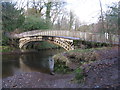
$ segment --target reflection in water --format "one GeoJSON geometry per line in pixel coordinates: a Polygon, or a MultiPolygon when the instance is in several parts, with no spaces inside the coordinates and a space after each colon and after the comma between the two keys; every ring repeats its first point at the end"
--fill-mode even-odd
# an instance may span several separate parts
{"type": "Polygon", "coordinates": [[[18,58],[19,60],[19,55],[2,55],[2,76],[3,78],[9,76],[11,76],[19,71],[19,63],[18,58]],[[15,71],[16,71],[16,72],[15,73],[15,71]]]}
{"type": "Polygon", "coordinates": [[[48,62],[49,64],[48,63],[49,67],[50,72],[52,72],[54,71],[54,59],[50,57],[49,57],[48,61],[49,60],[48,62]]]}
{"type": "Polygon", "coordinates": [[[26,72],[36,72],[49,73],[53,71],[54,67],[54,60],[52,58],[53,55],[64,51],[63,49],[61,50],[49,50],[36,52],[27,54],[17,55],[3,55],[2,62],[2,77],[4,78],[15,75],[16,74],[26,72]]]}
{"type": "MultiPolygon", "coordinates": [[[[30,55],[24,55],[20,56],[20,60],[19,58],[20,63],[20,67],[23,72],[30,72],[37,71],[47,73],[50,71],[50,67],[55,65],[51,65],[54,64],[52,59],[51,61],[49,58],[42,57],[41,58],[39,54],[32,54],[30,55]]],[[[54,69],[52,68],[51,68],[52,70],[54,69]]]]}

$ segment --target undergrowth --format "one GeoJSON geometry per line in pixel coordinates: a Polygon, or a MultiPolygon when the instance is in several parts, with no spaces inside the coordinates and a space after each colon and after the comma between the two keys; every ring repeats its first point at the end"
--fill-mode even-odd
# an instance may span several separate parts
{"type": "Polygon", "coordinates": [[[54,70],[56,73],[60,73],[64,74],[71,73],[72,70],[68,68],[70,67],[66,66],[66,63],[65,62],[57,61],[55,63],[54,70]]]}
{"type": "Polygon", "coordinates": [[[77,68],[74,72],[75,73],[75,77],[74,80],[75,80],[79,83],[83,82],[85,77],[83,73],[83,70],[81,68],[77,68]]]}

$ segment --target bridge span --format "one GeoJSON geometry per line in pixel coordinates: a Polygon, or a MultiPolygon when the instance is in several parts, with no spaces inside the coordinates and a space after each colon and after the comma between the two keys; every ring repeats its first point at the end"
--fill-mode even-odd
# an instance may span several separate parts
{"type": "Polygon", "coordinates": [[[27,43],[37,41],[46,41],[51,42],[60,46],[67,50],[74,50],[74,41],[76,40],[80,40],[92,42],[107,43],[115,44],[119,44],[119,36],[117,35],[109,34],[111,35],[102,34],[94,33],[84,32],[76,31],[60,30],[36,30],[32,31],[24,32],[23,33],[11,35],[11,37],[15,39],[19,39],[19,46],[22,50],[22,47],[26,45],[27,43]]]}

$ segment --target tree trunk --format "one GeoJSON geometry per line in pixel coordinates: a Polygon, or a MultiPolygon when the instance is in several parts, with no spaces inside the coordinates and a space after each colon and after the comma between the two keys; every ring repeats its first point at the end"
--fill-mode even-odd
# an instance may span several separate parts
{"type": "Polygon", "coordinates": [[[48,23],[49,25],[51,17],[50,14],[52,3],[53,2],[48,2],[46,5],[46,23],[48,23]]]}

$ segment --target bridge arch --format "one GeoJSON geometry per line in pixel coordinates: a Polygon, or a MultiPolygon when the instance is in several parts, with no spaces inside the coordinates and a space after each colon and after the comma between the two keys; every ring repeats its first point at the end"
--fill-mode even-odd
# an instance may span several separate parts
{"type": "Polygon", "coordinates": [[[51,37],[47,36],[47,37],[38,36],[36,37],[25,37],[20,39],[19,42],[19,47],[22,51],[22,49],[26,44],[30,42],[41,41],[46,41],[57,45],[63,48],[68,51],[70,50],[74,50],[73,40],[66,39],[57,37],[53,37],[49,36],[51,37]]]}

